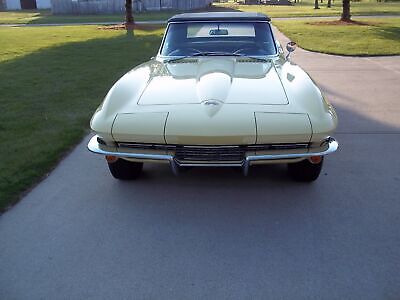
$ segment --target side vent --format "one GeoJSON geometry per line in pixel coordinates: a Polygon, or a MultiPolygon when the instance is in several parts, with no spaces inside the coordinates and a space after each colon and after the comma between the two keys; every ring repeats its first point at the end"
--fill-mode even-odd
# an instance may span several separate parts
{"type": "Polygon", "coordinates": [[[256,63],[260,62],[259,60],[251,58],[238,58],[237,61],[239,63],[256,63]]]}
{"type": "Polygon", "coordinates": [[[197,63],[198,61],[198,59],[181,59],[183,60],[179,60],[172,62],[175,64],[182,64],[193,63],[197,63]]]}

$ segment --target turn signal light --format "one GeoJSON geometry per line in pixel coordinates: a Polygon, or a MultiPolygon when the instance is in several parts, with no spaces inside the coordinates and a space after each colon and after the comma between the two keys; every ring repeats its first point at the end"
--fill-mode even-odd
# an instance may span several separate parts
{"type": "Polygon", "coordinates": [[[322,156],[311,156],[310,158],[309,156],[309,161],[313,164],[317,164],[321,163],[322,159],[322,156]]]}
{"type": "Polygon", "coordinates": [[[118,159],[118,157],[114,156],[106,155],[105,157],[108,163],[113,163],[117,161],[118,159]]]}

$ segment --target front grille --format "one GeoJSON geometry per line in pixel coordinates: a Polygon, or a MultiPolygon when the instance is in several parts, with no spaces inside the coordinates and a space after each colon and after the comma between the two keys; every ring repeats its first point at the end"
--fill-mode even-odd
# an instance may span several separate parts
{"type": "Polygon", "coordinates": [[[209,161],[214,162],[220,161],[224,162],[231,161],[243,161],[245,152],[245,147],[239,146],[176,146],[175,158],[179,161],[200,161],[204,162],[209,161]]]}
{"type": "Polygon", "coordinates": [[[297,150],[306,150],[310,147],[308,143],[296,143],[274,144],[252,145],[242,145],[220,146],[204,146],[182,145],[151,144],[145,144],[125,142],[117,142],[118,147],[127,148],[134,150],[146,150],[163,151],[174,154],[176,160],[182,162],[241,162],[245,159],[246,152],[272,151],[297,150]]]}
{"type": "Polygon", "coordinates": [[[119,142],[117,143],[118,147],[135,149],[144,150],[163,150],[161,151],[175,150],[177,146],[173,145],[159,144],[145,144],[139,143],[123,142],[119,142]]]}

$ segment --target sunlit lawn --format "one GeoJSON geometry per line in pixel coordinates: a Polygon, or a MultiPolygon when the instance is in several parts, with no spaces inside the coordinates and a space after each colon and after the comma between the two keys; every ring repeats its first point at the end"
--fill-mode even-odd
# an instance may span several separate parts
{"type": "Polygon", "coordinates": [[[321,20],[305,20],[275,21],[274,24],[287,36],[292,40],[297,42],[304,49],[325,53],[347,55],[387,55],[400,54],[400,18],[395,18],[391,19],[387,18],[369,18],[367,19],[357,19],[357,21],[364,22],[371,25],[334,25],[320,24],[321,20]]]}
{"type": "MultiPolygon", "coordinates": [[[[314,16],[340,16],[342,8],[342,1],[338,0],[332,1],[332,7],[327,9],[327,0],[323,0],[323,3],[319,3],[319,9],[314,9],[314,1],[310,0],[304,0],[291,6],[275,5],[277,6],[261,5],[239,5],[231,2],[218,4],[219,7],[228,8],[243,11],[251,11],[260,12],[268,15],[273,18],[276,17],[291,17],[314,16]]],[[[351,12],[353,16],[360,15],[400,15],[400,1],[394,2],[361,1],[359,2],[351,2],[351,12]]]]}
{"type": "Polygon", "coordinates": [[[124,31],[99,30],[94,26],[71,26],[69,27],[22,28],[0,28],[0,148],[0,211],[17,199],[20,193],[37,181],[52,168],[65,151],[78,142],[87,131],[90,117],[112,84],[125,72],[155,54],[160,41],[162,30],[144,31],[136,31],[134,37],[128,37],[124,31]]]}
{"type": "MultiPolygon", "coordinates": [[[[0,11],[0,24],[40,24],[63,23],[77,23],[100,22],[124,22],[124,14],[102,15],[54,15],[48,10],[24,10],[22,11],[0,11]]],[[[157,12],[136,13],[134,18],[138,21],[165,20],[178,12],[175,11],[163,11],[157,12]]]]}

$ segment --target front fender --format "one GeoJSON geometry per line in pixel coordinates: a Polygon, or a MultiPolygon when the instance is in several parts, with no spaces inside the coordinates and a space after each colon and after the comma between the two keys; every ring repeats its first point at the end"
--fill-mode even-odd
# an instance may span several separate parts
{"type": "Polygon", "coordinates": [[[297,111],[307,112],[311,121],[313,134],[311,141],[319,141],[331,135],[336,128],[338,122],[337,115],[333,107],[325,98],[320,90],[310,76],[298,66],[290,62],[286,62],[281,67],[280,74],[281,80],[290,104],[297,111]]]}
{"type": "Polygon", "coordinates": [[[133,111],[138,101],[150,78],[151,72],[150,68],[146,65],[141,65],[126,74],[122,77],[114,84],[93,116],[90,123],[91,129],[104,138],[108,140],[112,140],[111,129],[117,113],[126,110],[133,111]]]}

